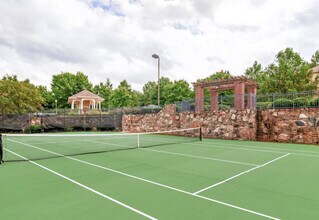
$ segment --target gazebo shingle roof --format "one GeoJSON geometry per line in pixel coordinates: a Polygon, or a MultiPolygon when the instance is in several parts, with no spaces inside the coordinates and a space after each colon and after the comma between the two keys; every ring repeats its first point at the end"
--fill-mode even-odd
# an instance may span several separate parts
{"type": "Polygon", "coordinates": [[[106,100],[101,97],[87,90],[84,90],[74,95],[69,97],[68,99],[69,103],[70,101],[78,98],[91,99],[96,99],[100,101],[102,101],[106,100]]]}

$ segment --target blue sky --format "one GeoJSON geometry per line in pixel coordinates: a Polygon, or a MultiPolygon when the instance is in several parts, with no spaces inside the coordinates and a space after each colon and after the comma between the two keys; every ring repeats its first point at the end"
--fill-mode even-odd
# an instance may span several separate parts
{"type": "Polygon", "coordinates": [[[127,79],[135,89],[141,90],[146,81],[155,81],[157,77],[157,62],[150,56],[156,52],[161,58],[161,74],[172,79],[184,79],[191,82],[220,70],[228,70],[234,75],[242,75],[249,66],[256,60],[265,66],[273,61],[277,52],[291,46],[307,60],[319,49],[319,16],[318,12],[319,0],[155,0],[65,0],[61,1],[51,0],[12,0],[8,1],[0,1],[0,74],[17,74],[20,80],[28,78],[35,84],[50,85],[52,75],[65,71],[74,72],[83,71],[93,83],[103,82],[109,77],[115,86],[123,79],[127,79]]]}

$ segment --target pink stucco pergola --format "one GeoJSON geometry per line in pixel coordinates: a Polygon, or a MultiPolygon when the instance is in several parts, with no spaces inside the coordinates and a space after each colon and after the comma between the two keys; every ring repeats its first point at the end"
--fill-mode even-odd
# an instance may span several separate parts
{"type": "Polygon", "coordinates": [[[234,77],[226,79],[215,80],[211,81],[199,82],[193,83],[195,91],[195,111],[197,112],[204,111],[204,90],[205,88],[209,89],[210,93],[210,111],[218,111],[218,97],[219,91],[226,90],[234,90],[234,106],[235,110],[240,110],[245,109],[245,91],[246,89],[248,94],[247,99],[247,108],[249,109],[256,108],[256,95],[258,84],[255,82],[243,76],[237,76],[239,77],[234,77]]]}

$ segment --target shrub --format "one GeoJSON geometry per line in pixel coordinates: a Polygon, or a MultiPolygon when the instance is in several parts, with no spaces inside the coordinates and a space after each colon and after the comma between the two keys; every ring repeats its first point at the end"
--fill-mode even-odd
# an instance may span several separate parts
{"type": "Polygon", "coordinates": [[[289,108],[293,107],[293,101],[288,99],[282,98],[280,99],[276,99],[274,102],[274,108],[289,108]]]}
{"type": "Polygon", "coordinates": [[[74,130],[74,128],[64,128],[64,131],[67,132],[73,132],[74,130]]]}
{"type": "Polygon", "coordinates": [[[310,103],[309,99],[306,97],[300,97],[293,100],[294,107],[308,107],[310,103]]]}
{"type": "Polygon", "coordinates": [[[222,110],[229,110],[232,108],[230,106],[226,105],[219,105],[219,109],[222,110]]]}
{"type": "Polygon", "coordinates": [[[44,130],[43,126],[37,125],[31,125],[30,128],[25,129],[25,131],[23,132],[30,133],[39,133],[43,132],[43,128],[44,130]]]}
{"type": "Polygon", "coordinates": [[[257,102],[256,105],[257,105],[257,109],[268,109],[273,107],[273,103],[271,102],[257,102]]]}
{"type": "Polygon", "coordinates": [[[310,106],[315,107],[319,107],[319,98],[317,98],[310,101],[310,106]]]}

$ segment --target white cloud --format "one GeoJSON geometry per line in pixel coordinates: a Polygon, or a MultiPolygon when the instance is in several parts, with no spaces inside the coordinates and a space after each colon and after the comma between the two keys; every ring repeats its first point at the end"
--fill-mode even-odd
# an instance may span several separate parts
{"type": "Polygon", "coordinates": [[[162,75],[175,79],[185,79],[190,82],[209,75],[218,70],[226,69],[236,76],[242,74],[256,59],[264,65],[269,64],[279,50],[292,47],[308,60],[315,51],[319,49],[319,27],[317,10],[319,6],[319,0],[281,0],[244,0],[240,1],[230,0],[121,0],[117,1],[105,0],[67,0],[63,1],[47,0],[13,0],[0,2],[0,74],[17,74],[20,79],[29,78],[33,83],[49,85],[52,75],[65,71],[83,71],[94,84],[109,78],[116,86],[122,79],[127,79],[135,89],[140,89],[148,80],[156,80],[157,62],[150,56],[157,52],[161,58],[162,75]]]}

